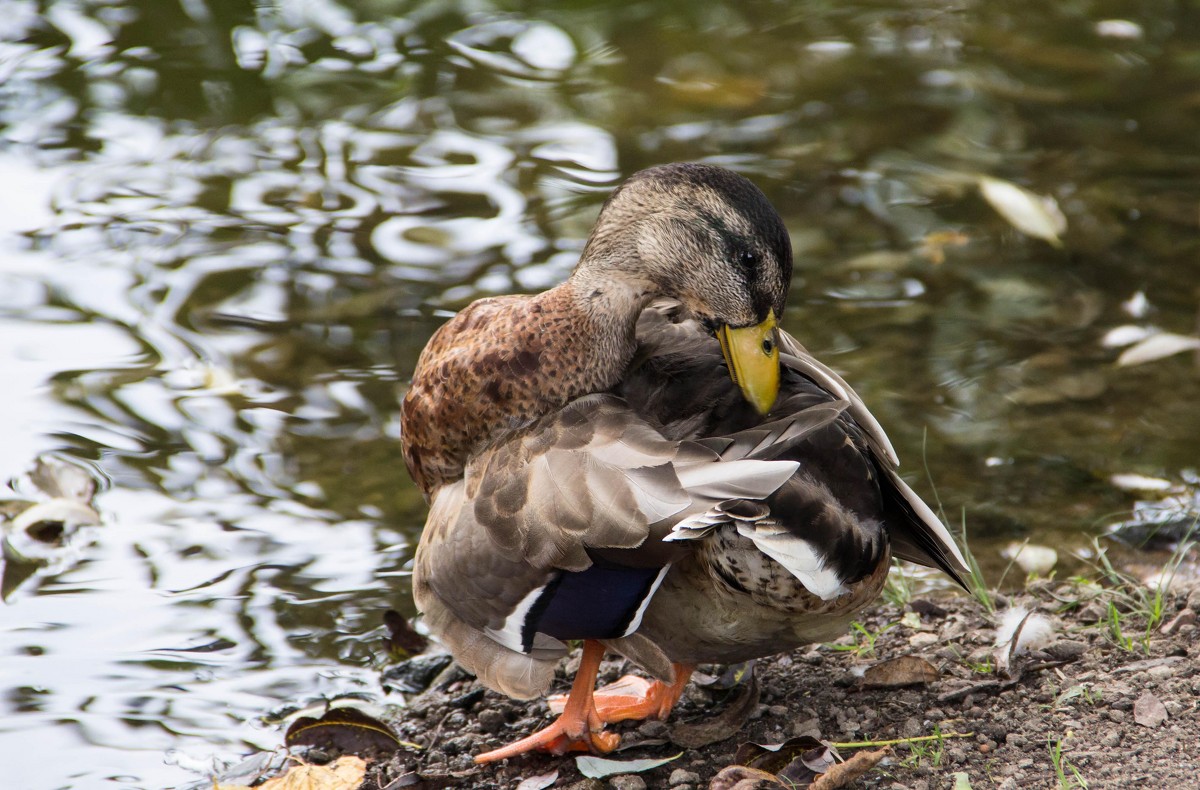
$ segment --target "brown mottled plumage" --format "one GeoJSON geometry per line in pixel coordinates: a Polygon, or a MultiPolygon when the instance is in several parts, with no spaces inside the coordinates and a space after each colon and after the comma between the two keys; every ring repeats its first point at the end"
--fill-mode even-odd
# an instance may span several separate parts
{"type": "Polygon", "coordinates": [[[502,759],[533,748],[610,750],[616,744],[603,722],[668,713],[695,663],[744,660],[835,637],[883,585],[891,554],[941,568],[958,580],[965,563],[946,530],[896,473],[894,453],[883,431],[851,388],[773,324],[784,308],[791,271],[791,246],[779,217],[755,186],[726,170],[698,165],[671,165],[637,173],[608,199],[572,278],[543,294],[485,299],[470,305],[435,333],[419,360],[401,411],[405,461],[432,506],[414,565],[414,595],[427,623],[465,667],[494,689],[525,699],[545,692],[570,639],[585,639],[584,662],[562,717],[543,731],[479,759],[502,759]],[[658,679],[642,700],[591,695],[602,645],[625,655],[658,679]]]}

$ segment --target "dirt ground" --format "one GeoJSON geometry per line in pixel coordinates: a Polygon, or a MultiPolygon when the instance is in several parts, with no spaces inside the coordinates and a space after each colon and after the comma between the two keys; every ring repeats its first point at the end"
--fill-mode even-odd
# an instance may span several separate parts
{"type": "MultiPolygon", "coordinates": [[[[668,721],[618,724],[624,743],[613,759],[681,757],[653,770],[589,779],[580,774],[574,756],[534,755],[487,766],[474,766],[472,755],[523,736],[550,720],[544,701],[516,702],[487,690],[452,667],[396,713],[392,723],[401,738],[423,746],[372,763],[366,786],[499,788],[532,787],[701,790],[734,760],[745,742],[774,744],[808,734],[832,742],[880,741],[939,735],[933,739],[893,745],[893,753],[850,787],[922,790],[955,787],[956,774],[965,773],[971,788],[1200,788],[1200,648],[1197,644],[1200,588],[1168,594],[1157,618],[1124,594],[1088,585],[1038,582],[1010,598],[997,596],[994,614],[965,594],[878,603],[863,613],[860,628],[834,644],[812,646],[756,663],[757,703],[746,680],[731,687],[722,667],[702,667],[701,684],[693,683],[668,721]],[[1016,606],[1047,616],[1041,647],[1019,655],[996,649],[997,624],[1016,606]],[[911,675],[913,661],[902,665],[899,677],[877,677],[874,668],[903,655],[925,658],[933,667],[911,675]],[[707,726],[705,737],[721,739],[697,748],[696,730],[707,726]],[[1007,676],[996,667],[1010,659],[1007,676]],[[910,679],[913,685],[879,687],[910,679]]],[[[385,676],[385,683],[409,683],[431,669],[431,658],[420,657],[385,676]]],[[[629,668],[617,659],[605,664],[602,679],[611,681],[629,668]]],[[[570,659],[561,675],[560,690],[567,690],[570,659]]],[[[838,753],[845,759],[858,750],[844,746],[838,753]]],[[[1036,637],[1031,620],[1021,629],[1036,637]]]]}

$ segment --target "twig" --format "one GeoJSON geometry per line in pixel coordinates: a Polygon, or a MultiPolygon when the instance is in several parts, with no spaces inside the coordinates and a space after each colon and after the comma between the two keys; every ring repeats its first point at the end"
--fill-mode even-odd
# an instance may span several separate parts
{"type": "Polygon", "coordinates": [[[894,745],[952,738],[964,738],[973,736],[974,732],[962,733],[951,733],[929,735],[887,740],[848,742],[836,742],[829,744],[837,749],[848,748],[860,748],[890,746],[894,745]]]}

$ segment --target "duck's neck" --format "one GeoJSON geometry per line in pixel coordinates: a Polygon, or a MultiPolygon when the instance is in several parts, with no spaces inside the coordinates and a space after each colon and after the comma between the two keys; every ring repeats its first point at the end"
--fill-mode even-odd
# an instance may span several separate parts
{"type": "Polygon", "coordinates": [[[656,294],[654,287],[646,281],[580,267],[569,280],[553,291],[562,291],[561,296],[570,300],[572,312],[581,318],[576,336],[582,341],[577,351],[587,357],[580,360],[583,368],[591,371],[593,380],[587,384],[588,391],[603,391],[615,385],[628,366],[636,351],[636,326],[639,315],[656,294]]]}

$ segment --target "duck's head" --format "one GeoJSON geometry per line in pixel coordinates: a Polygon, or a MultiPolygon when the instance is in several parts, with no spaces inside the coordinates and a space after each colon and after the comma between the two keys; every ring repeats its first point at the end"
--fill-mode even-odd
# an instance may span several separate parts
{"type": "Polygon", "coordinates": [[[781,219],[762,192],[746,178],[719,167],[697,164],[670,164],[637,172],[612,194],[603,207],[578,269],[593,279],[609,278],[629,283],[643,292],[675,298],[716,333],[733,378],[747,399],[761,414],[770,411],[779,387],[779,365],[775,328],[785,306],[792,268],[791,242],[781,219]]]}

